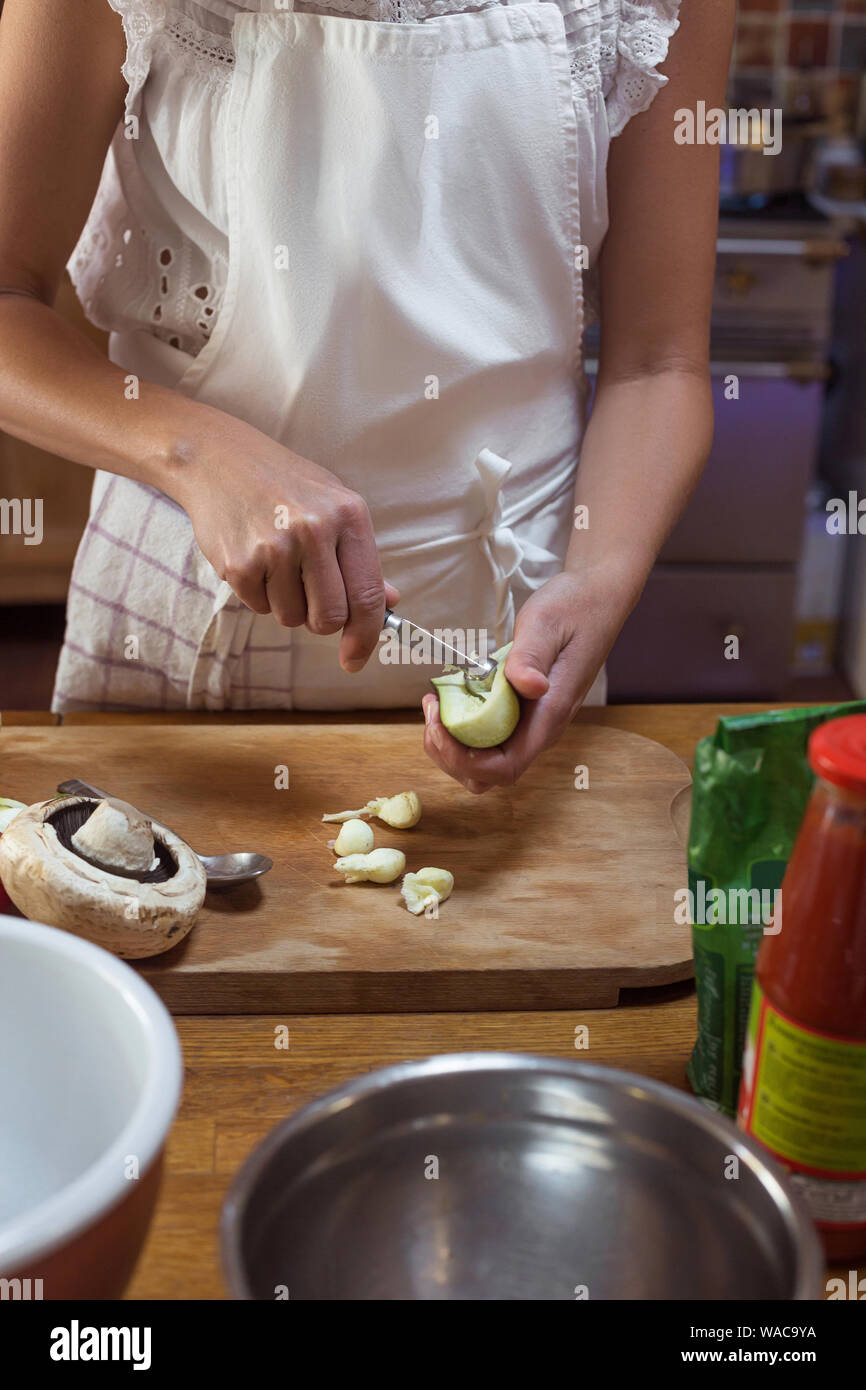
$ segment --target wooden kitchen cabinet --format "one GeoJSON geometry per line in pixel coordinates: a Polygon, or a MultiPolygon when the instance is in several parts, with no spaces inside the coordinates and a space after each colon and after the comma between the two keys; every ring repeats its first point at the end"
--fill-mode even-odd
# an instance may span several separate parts
{"type": "Polygon", "coordinates": [[[767,375],[761,364],[740,364],[735,369],[739,377],[739,400],[725,399],[726,369],[714,366],[715,437],[708,464],[688,507],[663,548],[638,605],[626,623],[608,659],[609,698],[614,701],[781,699],[787,679],[793,647],[796,568],[802,546],[805,496],[814,472],[824,384],[816,375],[767,375]],[[729,634],[740,637],[740,657],[735,660],[724,659],[724,637],[729,634]]]}
{"type": "Polygon", "coordinates": [[[667,692],[688,687],[690,700],[715,700],[723,689],[728,700],[752,699],[751,691],[766,691],[768,699],[775,698],[781,673],[786,673],[792,649],[796,576],[794,565],[660,565],[655,566],[637,608],[627,621],[607,663],[609,686],[617,701],[667,699],[667,692]],[[726,655],[726,641],[730,636],[738,638],[738,655],[730,660],[726,655]]]}
{"type": "Polygon", "coordinates": [[[812,214],[801,220],[778,222],[771,216],[721,220],[712,316],[711,365],[716,432],[706,469],[681,519],[664,546],[643,595],[607,661],[610,700],[775,700],[784,698],[792,665],[797,568],[803,545],[806,494],[816,471],[827,381],[835,264],[847,249],[831,225],[812,214]],[[725,660],[723,639],[729,634],[740,637],[740,658],[725,660]]]}
{"type": "MultiPolygon", "coordinates": [[[[27,544],[21,535],[0,535],[0,605],[65,603],[72,563],[87,518],[93,475],[90,469],[75,464],[0,432],[0,498],[43,499],[43,538],[40,545],[27,544]]],[[[83,330],[102,350],[106,350],[107,336],[87,323],[68,277],[64,277],[56,307],[63,317],[83,330]]]]}
{"type": "Polygon", "coordinates": [[[726,399],[724,382],[728,373],[714,366],[713,391],[715,417],[714,443],[706,469],[684,514],[660,553],[659,563],[750,564],[796,564],[802,548],[805,496],[814,473],[824,391],[824,380],[793,375],[766,375],[762,364],[740,364],[735,368],[739,381],[739,399],[726,399]]]}

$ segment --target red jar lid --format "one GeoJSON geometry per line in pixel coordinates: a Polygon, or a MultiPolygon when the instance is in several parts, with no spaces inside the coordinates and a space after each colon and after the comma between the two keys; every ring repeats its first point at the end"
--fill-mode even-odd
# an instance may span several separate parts
{"type": "Polygon", "coordinates": [[[866,714],[857,714],[828,720],[816,728],[810,737],[808,745],[808,757],[811,767],[818,776],[834,784],[866,795],[866,714]]]}

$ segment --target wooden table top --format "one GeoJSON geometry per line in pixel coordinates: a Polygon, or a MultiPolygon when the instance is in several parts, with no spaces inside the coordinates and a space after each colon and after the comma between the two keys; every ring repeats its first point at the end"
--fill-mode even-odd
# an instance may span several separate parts
{"type": "MultiPolygon", "coordinates": [[[[220,1299],[226,1296],[218,1261],[218,1216],[229,1181],[251,1150],[274,1125],[305,1103],[356,1076],[385,1065],[453,1051],[503,1050],[593,1061],[629,1070],[686,1090],[685,1067],[696,1033],[696,1000],[692,984],[626,992],[617,1009],[549,1012],[220,1017],[176,1017],[185,1063],[185,1085],[181,1108],[167,1146],[165,1175],[153,1225],[126,1297],[133,1299],[220,1299]],[[290,1031],[289,1049],[275,1048],[275,1028],[284,1024],[290,1031]],[[576,1028],[588,1026],[588,1048],[575,1050],[576,1028]]],[[[747,713],[773,705],[617,705],[583,710],[577,719],[641,733],[668,746],[691,766],[696,740],[712,732],[719,714],[747,713]]],[[[63,723],[344,722],[418,721],[421,715],[413,711],[337,716],[268,712],[241,713],[84,714],[64,716],[63,723]]],[[[2,728],[60,722],[59,718],[42,712],[9,712],[2,715],[2,728]]],[[[828,1273],[847,1275],[847,1268],[833,1267],[828,1273]]]]}

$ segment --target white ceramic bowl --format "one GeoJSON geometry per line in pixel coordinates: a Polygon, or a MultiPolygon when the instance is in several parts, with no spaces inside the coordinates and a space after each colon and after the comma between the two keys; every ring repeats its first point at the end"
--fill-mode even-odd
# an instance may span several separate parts
{"type": "Polygon", "coordinates": [[[158,1188],[163,1147],[179,1101],[183,1062],[174,1023],[157,995],[127,964],[100,948],[70,933],[0,914],[0,1277],[43,1281],[22,1286],[21,1297],[117,1298],[129,1278],[149,1224],[158,1188]]]}

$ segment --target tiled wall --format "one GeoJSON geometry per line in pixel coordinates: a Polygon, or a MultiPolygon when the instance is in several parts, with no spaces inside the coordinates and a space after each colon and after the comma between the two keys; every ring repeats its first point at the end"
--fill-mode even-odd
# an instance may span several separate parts
{"type": "Polygon", "coordinates": [[[866,0],[739,0],[737,27],[728,97],[734,105],[781,106],[787,115],[819,119],[839,113],[852,131],[859,125],[859,134],[866,134],[866,0]]]}

